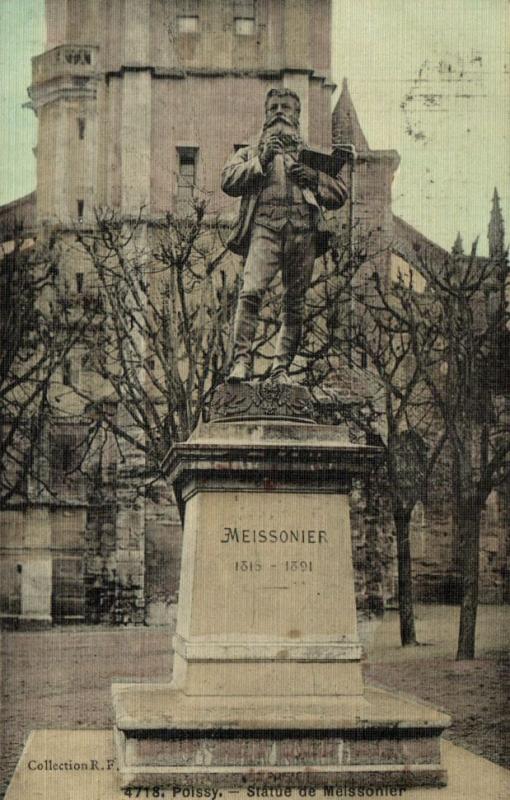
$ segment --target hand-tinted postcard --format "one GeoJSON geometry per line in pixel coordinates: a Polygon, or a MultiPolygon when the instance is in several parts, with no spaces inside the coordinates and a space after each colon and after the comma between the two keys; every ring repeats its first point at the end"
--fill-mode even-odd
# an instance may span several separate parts
{"type": "Polygon", "coordinates": [[[510,275],[507,228],[510,218],[510,16],[504,0],[0,0],[2,70],[0,152],[0,446],[1,792],[9,800],[120,800],[124,798],[280,798],[405,797],[409,800],[502,800],[510,795],[510,605],[510,275]]]}

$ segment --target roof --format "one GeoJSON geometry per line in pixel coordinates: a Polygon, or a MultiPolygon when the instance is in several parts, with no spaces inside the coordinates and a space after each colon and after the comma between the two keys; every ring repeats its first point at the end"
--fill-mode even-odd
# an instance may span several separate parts
{"type": "Polygon", "coordinates": [[[333,112],[333,144],[353,144],[357,152],[365,152],[370,149],[367,141],[360,124],[348,87],[347,80],[343,79],[341,94],[333,112]]]}
{"type": "Polygon", "coordinates": [[[35,191],[22,197],[1,206],[0,207],[0,242],[11,240],[16,235],[21,235],[25,236],[34,231],[36,220],[36,193],[35,191]]]}
{"type": "Polygon", "coordinates": [[[419,270],[422,261],[425,260],[430,263],[435,263],[442,262],[449,257],[449,253],[439,245],[428,238],[408,223],[396,215],[393,215],[393,238],[391,248],[394,253],[419,270]]]}

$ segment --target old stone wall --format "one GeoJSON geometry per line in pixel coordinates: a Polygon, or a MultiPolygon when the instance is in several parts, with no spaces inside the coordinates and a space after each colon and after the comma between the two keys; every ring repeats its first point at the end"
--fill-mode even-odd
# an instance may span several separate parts
{"type": "Polygon", "coordinates": [[[357,611],[364,616],[383,613],[384,607],[393,602],[395,593],[395,539],[388,508],[376,484],[370,481],[368,484],[356,486],[350,496],[353,561],[355,576],[357,611]]]}
{"type": "Polygon", "coordinates": [[[0,511],[0,524],[2,531],[2,543],[0,555],[0,616],[15,625],[27,623],[38,624],[49,624],[56,619],[83,621],[85,617],[85,596],[83,576],[85,549],[85,525],[86,511],[84,507],[58,508],[42,505],[19,509],[0,511]]]}
{"type": "MultiPolygon", "coordinates": [[[[426,504],[418,504],[413,514],[411,528],[411,546],[413,562],[414,591],[416,599],[426,602],[458,603],[460,599],[461,580],[454,540],[452,533],[452,516],[451,501],[429,499],[426,504]]],[[[482,603],[509,603],[510,545],[510,521],[508,511],[508,490],[494,491],[489,497],[486,508],[482,513],[481,527],[479,596],[482,603]]]]}
{"type": "Polygon", "coordinates": [[[174,503],[171,489],[167,486],[158,484],[146,502],[145,555],[145,583],[146,621],[150,624],[163,624],[171,622],[175,615],[179,586],[182,539],[182,529],[176,505],[174,503]]]}

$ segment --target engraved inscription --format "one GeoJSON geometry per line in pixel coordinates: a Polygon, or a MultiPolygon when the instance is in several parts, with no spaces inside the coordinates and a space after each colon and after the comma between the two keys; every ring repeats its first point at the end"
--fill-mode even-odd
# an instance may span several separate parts
{"type": "Polygon", "coordinates": [[[266,568],[275,569],[281,566],[287,572],[313,572],[313,561],[297,560],[287,561],[280,563],[265,564],[259,561],[243,560],[235,561],[234,568],[236,572],[259,572],[266,568]]]}
{"type": "Polygon", "coordinates": [[[328,543],[328,535],[326,530],[306,529],[296,529],[282,530],[272,529],[268,530],[264,529],[246,529],[235,527],[224,527],[222,537],[219,542],[223,544],[263,543],[278,544],[276,543],[290,544],[294,543],[309,544],[323,544],[328,543]]]}

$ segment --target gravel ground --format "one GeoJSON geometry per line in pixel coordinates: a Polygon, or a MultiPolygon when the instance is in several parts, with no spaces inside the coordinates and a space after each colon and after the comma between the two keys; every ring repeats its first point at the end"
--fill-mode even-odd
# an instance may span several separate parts
{"type": "MultiPolygon", "coordinates": [[[[0,798],[14,769],[29,731],[38,728],[106,728],[112,724],[110,685],[116,679],[168,679],[171,668],[170,644],[172,632],[167,628],[140,628],[110,629],[94,627],[66,627],[43,632],[3,632],[1,642],[0,676],[2,693],[2,713],[0,779],[0,798]]],[[[510,767],[510,665],[507,646],[510,639],[510,607],[482,607],[479,611],[477,660],[470,662],[454,662],[458,609],[439,606],[417,606],[417,634],[423,646],[402,649],[398,643],[398,614],[389,612],[367,632],[367,659],[365,670],[370,681],[414,695],[441,707],[453,716],[454,723],[447,736],[455,742],[502,765],[510,767]]]]}
{"type": "Polygon", "coordinates": [[[459,608],[450,606],[418,605],[416,609],[416,632],[421,646],[401,648],[399,644],[398,612],[387,612],[381,624],[374,629],[372,637],[366,643],[368,655],[365,674],[368,681],[419,697],[452,715],[452,726],[444,735],[458,744],[503,766],[510,767],[510,606],[480,606],[478,613],[476,650],[477,658],[472,661],[455,662],[456,640],[458,630],[459,608]]]}

